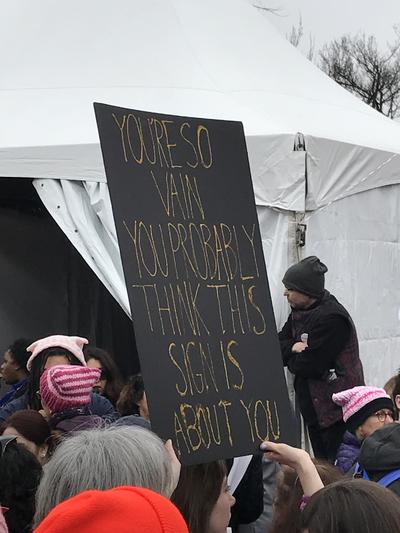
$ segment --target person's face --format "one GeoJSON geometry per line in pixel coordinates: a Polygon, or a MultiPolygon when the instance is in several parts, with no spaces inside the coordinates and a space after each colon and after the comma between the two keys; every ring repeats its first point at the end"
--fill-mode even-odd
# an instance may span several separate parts
{"type": "Polygon", "coordinates": [[[9,426],[4,430],[3,435],[6,436],[16,436],[17,443],[21,444],[33,454],[41,464],[44,464],[47,454],[47,445],[38,446],[33,442],[27,439],[22,435],[13,427],[9,426]]]}
{"type": "MultiPolygon", "coordinates": [[[[93,389],[101,394],[103,393],[106,385],[107,381],[106,379],[101,379],[101,378],[94,384],[93,389]]],[[[102,370],[102,366],[99,360],[98,360],[94,358],[90,358],[87,362],[87,366],[90,368],[96,368],[102,370]]]]}
{"type": "Polygon", "coordinates": [[[207,533],[225,533],[229,523],[231,515],[231,508],[235,503],[235,498],[230,494],[229,489],[227,485],[227,478],[225,477],[222,484],[220,493],[219,497],[214,506],[210,516],[209,525],[207,533]]]}
{"type": "Polygon", "coordinates": [[[291,289],[285,287],[283,295],[286,297],[289,304],[293,309],[299,309],[299,310],[308,308],[315,302],[315,298],[313,298],[298,291],[291,289]]]}
{"type": "Polygon", "coordinates": [[[367,418],[363,424],[356,429],[356,435],[359,440],[362,440],[371,435],[378,429],[382,428],[384,426],[393,422],[394,415],[392,411],[388,409],[381,409],[374,414],[367,418]]]}
{"type": "Polygon", "coordinates": [[[18,364],[14,359],[10,351],[8,349],[4,354],[4,358],[0,368],[0,372],[6,384],[13,384],[18,382],[21,378],[19,372],[20,368],[18,364]]]}
{"type": "Polygon", "coordinates": [[[147,401],[146,393],[144,392],[141,400],[137,402],[137,404],[139,408],[139,412],[140,416],[148,420],[150,419],[149,415],[149,411],[147,401]]]}
{"type": "Polygon", "coordinates": [[[67,365],[71,364],[67,356],[63,355],[53,355],[48,357],[45,363],[44,369],[47,369],[53,367],[57,365],[67,365]]]}

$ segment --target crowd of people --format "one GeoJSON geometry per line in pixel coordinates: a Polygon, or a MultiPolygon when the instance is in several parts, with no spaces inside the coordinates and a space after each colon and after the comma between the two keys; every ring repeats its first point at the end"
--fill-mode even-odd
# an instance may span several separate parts
{"type": "Polygon", "coordinates": [[[279,336],[283,361],[293,375],[297,399],[310,435],[314,458],[302,449],[267,441],[260,444],[260,454],[253,457],[232,495],[228,482],[232,459],[188,466],[181,465],[170,440],[164,442],[152,430],[144,383],[141,374],[123,380],[111,355],[81,337],[54,335],[33,341],[20,338],[5,350],[1,371],[2,379],[9,387],[0,400],[0,533],[93,531],[195,533],[225,533],[230,525],[234,533],[319,533],[400,532],[400,425],[397,421],[400,407],[400,373],[390,381],[390,390],[366,385],[359,356],[356,330],[348,312],[324,287],[325,266],[317,257],[310,257],[292,266],[285,274],[283,281],[291,313],[279,336]],[[273,482],[265,474],[272,463],[280,466],[270,470],[273,482]]]}

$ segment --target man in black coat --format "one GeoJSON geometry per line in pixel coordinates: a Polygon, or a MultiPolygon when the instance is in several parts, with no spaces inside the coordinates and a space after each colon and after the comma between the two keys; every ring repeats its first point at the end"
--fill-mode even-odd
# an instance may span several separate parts
{"type": "Polygon", "coordinates": [[[352,319],[347,311],[324,287],[327,268],[316,256],[310,256],[289,268],[283,277],[284,293],[292,310],[286,323],[279,334],[283,363],[295,377],[294,386],[299,407],[308,429],[315,457],[327,459],[333,462],[345,430],[345,426],[340,408],[332,402],[332,394],[364,383],[362,366],[359,356],[357,335],[352,319]]]}

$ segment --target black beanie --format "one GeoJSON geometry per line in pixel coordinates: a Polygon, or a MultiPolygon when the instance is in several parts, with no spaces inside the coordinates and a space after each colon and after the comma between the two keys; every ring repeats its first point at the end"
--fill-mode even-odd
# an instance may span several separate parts
{"type": "Polygon", "coordinates": [[[356,435],[356,429],[360,426],[371,416],[375,413],[379,411],[384,409],[388,409],[393,412],[394,417],[394,406],[391,398],[387,397],[379,397],[369,402],[364,405],[350,417],[345,421],[347,430],[356,435]]]}
{"type": "Polygon", "coordinates": [[[283,278],[283,283],[287,289],[293,289],[309,296],[317,298],[321,297],[324,291],[324,276],[328,269],[316,256],[310,256],[296,264],[291,266],[286,272],[283,278]]]}

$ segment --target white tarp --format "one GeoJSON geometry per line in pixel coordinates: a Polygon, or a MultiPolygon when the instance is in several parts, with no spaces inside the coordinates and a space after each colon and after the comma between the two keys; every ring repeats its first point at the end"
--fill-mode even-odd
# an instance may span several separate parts
{"type": "Polygon", "coordinates": [[[107,184],[64,180],[36,179],[34,183],[36,191],[53,218],[101,281],[119,303],[126,313],[130,316],[130,308],[124,278],[110,199],[107,184]]]}
{"type": "Polygon", "coordinates": [[[305,221],[308,225],[308,243],[303,253],[308,255],[316,254],[330,267],[326,277],[326,285],[351,312],[356,324],[360,343],[360,351],[364,365],[367,383],[383,386],[385,382],[400,366],[400,199],[400,185],[395,185],[363,192],[333,203],[324,208],[306,215],[305,221]]]}
{"type": "Polygon", "coordinates": [[[94,101],[171,114],[238,120],[244,122],[264,249],[278,327],[282,325],[288,311],[281,293],[281,277],[287,266],[301,256],[316,253],[329,265],[328,287],[344,301],[358,326],[369,381],[379,385],[394,371],[400,342],[399,301],[399,248],[400,126],[371,109],[331,81],[278,34],[263,13],[245,0],[133,0],[93,0],[61,2],[50,0],[0,0],[0,176],[37,178],[36,188],[53,217],[125,310],[129,308],[120,263],[92,105],[94,101]],[[306,248],[298,250],[294,243],[296,216],[292,212],[304,213],[308,227],[306,248]],[[306,151],[293,151],[298,132],[302,132],[306,151]]]}

